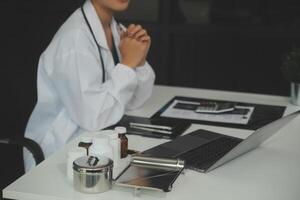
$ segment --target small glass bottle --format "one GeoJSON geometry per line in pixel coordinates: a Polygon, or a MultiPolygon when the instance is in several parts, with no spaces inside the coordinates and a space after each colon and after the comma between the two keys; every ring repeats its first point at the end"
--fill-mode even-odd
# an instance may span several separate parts
{"type": "Polygon", "coordinates": [[[118,133],[120,141],[120,152],[121,158],[123,158],[127,157],[128,143],[128,138],[126,136],[126,128],[124,127],[117,127],[116,126],[115,131],[118,133]]]}

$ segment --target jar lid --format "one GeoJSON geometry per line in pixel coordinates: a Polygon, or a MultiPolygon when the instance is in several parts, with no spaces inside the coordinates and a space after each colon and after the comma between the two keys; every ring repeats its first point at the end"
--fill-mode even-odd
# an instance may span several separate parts
{"type": "Polygon", "coordinates": [[[125,134],[127,130],[126,131],[126,127],[117,127],[116,126],[115,131],[120,134],[125,134]]]}
{"type": "Polygon", "coordinates": [[[87,143],[92,143],[92,137],[87,136],[83,136],[80,138],[80,142],[87,143]]]}
{"type": "Polygon", "coordinates": [[[77,159],[73,162],[73,169],[78,172],[88,172],[92,173],[103,172],[107,171],[113,167],[113,162],[112,160],[108,158],[103,156],[99,157],[93,156],[84,156],[77,159]]]}

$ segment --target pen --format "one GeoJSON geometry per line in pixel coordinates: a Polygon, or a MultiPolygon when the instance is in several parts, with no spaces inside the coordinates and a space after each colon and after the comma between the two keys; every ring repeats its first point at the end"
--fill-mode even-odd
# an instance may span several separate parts
{"type": "Polygon", "coordinates": [[[129,129],[131,130],[127,132],[127,134],[138,135],[146,137],[156,138],[163,139],[169,139],[171,138],[165,135],[162,135],[154,134],[150,132],[149,133],[145,132],[139,132],[132,129],[129,129]]]}
{"type": "Polygon", "coordinates": [[[151,128],[158,129],[167,130],[171,130],[174,128],[167,126],[158,125],[146,124],[138,123],[130,122],[129,124],[130,126],[141,127],[151,128]]]}
{"type": "Polygon", "coordinates": [[[126,27],[120,23],[118,24],[120,29],[120,30],[126,33],[127,31],[126,27]]]}
{"type": "Polygon", "coordinates": [[[161,130],[150,128],[135,126],[129,126],[132,128],[142,130],[154,132],[159,133],[168,134],[172,134],[172,132],[171,131],[161,130]]]}

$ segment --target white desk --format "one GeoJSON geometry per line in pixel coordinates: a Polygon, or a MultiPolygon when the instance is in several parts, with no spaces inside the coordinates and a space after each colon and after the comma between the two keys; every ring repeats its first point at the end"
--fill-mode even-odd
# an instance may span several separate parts
{"type": "MultiPolygon", "coordinates": [[[[114,186],[114,188],[106,193],[91,195],[80,193],[74,190],[71,183],[67,181],[65,171],[65,162],[67,147],[75,144],[74,141],[64,148],[43,162],[27,174],[23,176],[4,189],[3,193],[5,198],[25,200],[96,200],[107,199],[111,200],[150,199],[180,200],[185,199],[236,200],[284,200],[300,200],[300,194],[300,118],[297,118],[258,148],[218,168],[207,174],[198,173],[194,171],[186,170],[184,174],[179,176],[173,186],[173,190],[169,193],[155,192],[142,192],[140,197],[134,197],[132,189],[114,186]]],[[[178,95],[194,97],[211,98],[257,103],[277,105],[289,105],[287,113],[300,108],[289,104],[289,100],[285,97],[216,91],[159,86],[155,86],[152,97],[141,109],[127,113],[133,115],[150,117],[154,113],[174,96],[178,95]]],[[[165,142],[167,140],[154,139],[137,136],[129,136],[129,145],[130,149],[144,150],[155,145],[165,142]]],[[[253,131],[200,125],[193,125],[187,132],[200,128],[207,129],[238,137],[245,138],[253,131]]]]}

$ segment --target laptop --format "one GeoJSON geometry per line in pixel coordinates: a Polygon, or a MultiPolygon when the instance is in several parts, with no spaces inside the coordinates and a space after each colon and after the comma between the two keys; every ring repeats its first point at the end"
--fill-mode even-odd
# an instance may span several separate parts
{"type": "Polygon", "coordinates": [[[221,134],[201,129],[200,129],[171,141],[164,143],[143,152],[143,154],[156,157],[177,158],[185,160],[185,168],[186,168],[205,173],[210,171],[239,156],[254,149],[277,132],[300,114],[300,110],[291,114],[290,114],[264,126],[256,131],[245,139],[242,139],[221,134]]]}

